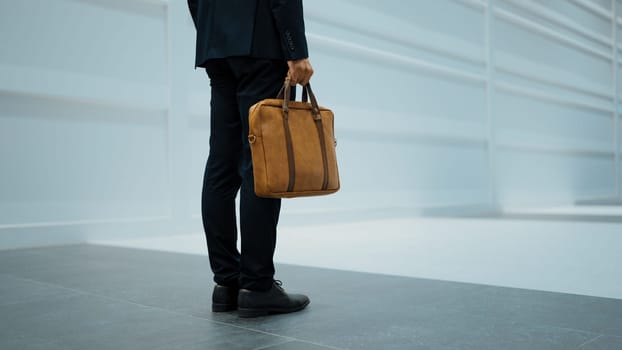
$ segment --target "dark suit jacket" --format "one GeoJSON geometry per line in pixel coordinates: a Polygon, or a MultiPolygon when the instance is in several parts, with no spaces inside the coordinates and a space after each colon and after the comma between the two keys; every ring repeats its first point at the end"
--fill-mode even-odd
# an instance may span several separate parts
{"type": "Polygon", "coordinates": [[[196,66],[204,66],[205,61],[209,59],[239,56],[261,58],[294,60],[307,58],[308,54],[303,15],[302,0],[188,0],[189,9],[197,32],[196,55],[196,66]]]}

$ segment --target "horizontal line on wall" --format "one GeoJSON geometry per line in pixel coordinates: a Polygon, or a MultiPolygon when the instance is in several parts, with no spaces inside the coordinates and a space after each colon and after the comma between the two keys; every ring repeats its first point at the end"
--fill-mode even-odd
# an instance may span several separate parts
{"type": "Polygon", "coordinates": [[[403,143],[414,144],[421,143],[437,145],[450,146],[484,147],[488,144],[484,135],[480,138],[464,136],[435,134],[419,132],[410,132],[406,133],[379,131],[365,130],[340,127],[336,136],[339,148],[339,140],[342,138],[358,140],[364,140],[368,142],[391,143],[403,143]]]}
{"type": "Polygon", "coordinates": [[[361,45],[311,33],[306,36],[317,46],[325,48],[331,52],[336,52],[375,62],[379,61],[413,69],[421,70],[452,78],[479,84],[486,84],[486,80],[483,76],[464,72],[460,70],[429,62],[411,57],[388,52],[361,45]]]}
{"type": "Polygon", "coordinates": [[[598,206],[614,206],[612,205],[618,206],[622,205],[622,198],[615,195],[607,195],[597,198],[592,198],[585,200],[578,200],[574,203],[579,206],[591,206],[589,205],[598,206]]]}
{"type": "MultiPolygon", "coordinates": [[[[600,201],[618,201],[621,199],[620,198],[614,195],[593,194],[595,195],[579,195],[574,198],[574,202],[578,204],[582,202],[588,202],[593,201],[591,202],[600,201]]],[[[612,190],[615,191],[615,189],[612,190]]]]}
{"type": "Polygon", "coordinates": [[[613,153],[615,148],[612,139],[608,132],[599,139],[583,139],[581,134],[574,137],[557,135],[553,133],[539,132],[522,128],[512,127],[505,127],[497,132],[496,140],[499,144],[510,145],[517,145],[519,148],[526,144],[530,146],[547,149],[566,149],[607,153],[613,153]]]}
{"type": "Polygon", "coordinates": [[[172,219],[171,215],[165,216],[142,217],[128,218],[120,218],[102,219],[84,220],[62,221],[38,222],[34,223],[14,224],[0,224],[0,230],[9,229],[35,228],[42,227],[74,226],[84,225],[99,224],[124,223],[141,222],[148,222],[163,221],[172,219]]]}
{"type": "Polygon", "coordinates": [[[497,81],[494,86],[503,91],[510,92],[516,94],[539,99],[544,101],[553,102],[558,104],[565,105],[607,113],[613,113],[613,106],[609,107],[606,107],[599,105],[586,102],[580,102],[564,98],[547,93],[537,89],[520,87],[518,85],[497,81]]]}
{"type": "Polygon", "coordinates": [[[133,0],[131,1],[139,2],[150,3],[159,5],[168,6],[169,4],[169,0],[133,0]]]}
{"type": "Polygon", "coordinates": [[[594,197],[606,197],[608,193],[615,189],[606,188],[599,190],[590,189],[588,192],[584,189],[577,189],[569,191],[561,192],[560,189],[554,190],[546,189],[538,189],[537,192],[542,196],[529,196],[529,189],[513,187],[504,191],[512,197],[508,204],[503,206],[517,214],[518,211],[523,211],[527,208],[538,208],[546,210],[560,206],[564,206],[575,205],[576,198],[587,198],[588,200],[594,197]],[[583,190],[584,194],[576,194],[577,190],[583,190]],[[543,199],[546,201],[543,204],[543,199]]]}
{"type": "Polygon", "coordinates": [[[421,135],[437,139],[464,140],[475,143],[485,141],[487,137],[485,131],[486,125],[484,120],[471,120],[457,119],[438,114],[431,115],[418,112],[413,110],[400,112],[369,108],[344,104],[333,106],[336,114],[336,133],[338,137],[342,130],[390,136],[395,135],[401,137],[411,137],[416,138],[421,135]]]}
{"type": "Polygon", "coordinates": [[[98,76],[90,76],[67,72],[62,72],[4,64],[0,64],[0,76],[4,77],[0,81],[0,92],[4,91],[10,93],[58,99],[101,104],[147,110],[164,111],[169,110],[169,88],[164,85],[147,84],[98,76]]]}
{"type": "Polygon", "coordinates": [[[608,61],[613,62],[613,52],[603,52],[586,45],[574,39],[568,37],[542,25],[517,15],[509,11],[497,8],[494,13],[499,17],[524,28],[555,40],[567,46],[584,52],[608,61]]]}
{"type": "Polygon", "coordinates": [[[514,67],[499,65],[495,67],[495,71],[507,73],[536,82],[543,83],[573,91],[593,96],[610,100],[615,99],[611,90],[599,90],[595,87],[589,88],[584,88],[583,85],[576,85],[557,79],[551,79],[550,77],[546,77],[542,75],[533,74],[530,70],[514,67]]]}
{"type": "MultiPolygon", "coordinates": [[[[598,5],[597,5],[591,1],[585,0],[568,0],[570,1],[597,15],[606,19],[611,20],[613,16],[612,10],[608,10],[598,5]]],[[[616,1],[618,0],[614,0],[612,1],[616,1]]]]}
{"type": "Polygon", "coordinates": [[[574,32],[606,45],[613,48],[613,40],[608,36],[603,35],[586,28],[579,24],[575,21],[568,17],[560,14],[544,6],[534,2],[528,2],[521,0],[506,0],[506,1],[531,12],[532,13],[543,18],[566,28],[574,32]]]}
{"type": "Polygon", "coordinates": [[[111,0],[78,0],[78,1],[94,3],[100,2],[109,3],[124,3],[129,4],[134,3],[151,5],[156,6],[168,7],[169,5],[169,0],[111,0]]]}
{"type": "Polygon", "coordinates": [[[331,26],[347,30],[373,38],[410,48],[418,48],[431,53],[439,54],[446,57],[456,59],[468,63],[480,66],[483,69],[485,62],[484,58],[476,55],[470,55],[457,50],[452,45],[437,45],[431,42],[426,42],[417,39],[409,33],[404,33],[388,30],[384,30],[386,26],[380,28],[367,26],[359,21],[348,21],[342,17],[336,16],[321,10],[315,10],[315,8],[311,8],[305,11],[305,17],[312,19],[316,22],[324,23],[331,26]]]}
{"type": "Polygon", "coordinates": [[[484,0],[452,0],[455,2],[463,4],[479,10],[485,10],[488,6],[487,2],[484,0]]]}
{"type": "Polygon", "coordinates": [[[496,147],[500,149],[513,150],[519,151],[548,153],[567,154],[571,155],[592,157],[607,158],[615,159],[615,154],[614,150],[608,151],[588,149],[570,148],[550,146],[542,146],[522,143],[496,142],[496,147]]]}

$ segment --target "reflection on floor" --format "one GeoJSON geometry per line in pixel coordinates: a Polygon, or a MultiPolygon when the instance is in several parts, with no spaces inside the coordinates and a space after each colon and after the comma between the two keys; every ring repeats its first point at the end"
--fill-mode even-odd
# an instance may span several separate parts
{"type": "Polygon", "coordinates": [[[239,319],[235,312],[213,315],[208,308],[212,283],[206,256],[92,245],[66,246],[0,251],[0,349],[264,349],[269,350],[306,349],[471,349],[586,350],[622,348],[622,300],[433,280],[285,265],[278,265],[278,277],[290,291],[307,293],[313,301],[308,309],[300,313],[253,319],[239,319]]]}

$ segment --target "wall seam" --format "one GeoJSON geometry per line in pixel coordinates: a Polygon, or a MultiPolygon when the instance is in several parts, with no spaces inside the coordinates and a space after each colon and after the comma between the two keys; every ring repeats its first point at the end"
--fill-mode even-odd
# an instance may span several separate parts
{"type": "Polygon", "coordinates": [[[494,8],[495,0],[488,0],[486,8],[485,25],[486,81],[486,117],[488,130],[487,131],[487,146],[489,185],[489,203],[492,209],[496,211],[499,209],[497,193],[496,158],[496,150],[495,129],[493,104],[495,75],[494,66],[493,37],[494,8]]]}
{"type": "Polygon", "coordinates": [[[618,66],[619,62],[618,41],[618,26],[617,22],[618,17],[617,12],[618,4],[618,0],[612,0],[612,38],[613,60],[612,64],[613,78],[613,98],[614,108],[613,113],[614,121],[613,125],[614,131],[614,165],[615,169],[614,170],[616,190],[616,197],[618,200],[622,200],[622,195],[620,175],[620,131],[619,133],[620,123],[618,109],[619,102],[618,89],[619,71],[618,66]]]}

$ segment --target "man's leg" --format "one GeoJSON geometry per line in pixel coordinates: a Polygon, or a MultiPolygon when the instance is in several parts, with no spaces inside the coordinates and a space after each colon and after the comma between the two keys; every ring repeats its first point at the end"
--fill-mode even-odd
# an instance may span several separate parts
{"type": "Polygon", "coordinates": [[[250,107],[261,100],[267,98],[275,98],[282,85],[288,69],[286,62],[282,61],[247,58],[230,58],[229,62],[238,79],[239,84],[237,94],[243,132],[242,138],[243,146],[241,167],[242,183],[240,197],[240,224],[242,244],[242,251],[240,269],[240,287],[251,290],[267,290],[271,288],[273,283],[274,269],[273,258],[276,242],[276,233],[281,203],[280,199],[261,198],[255,195],[250,146],[247,138],[248,132],[248,112],[250,107]]]}
{"type": "Polygon", "coordinates": [[[237,84],[236,79],[225,60],[209,60],[206,70],[210,78],[211,92],[210,138],[210,149],[205,171],[202,195],[202,216],[208,249],[211,268],[214,274],[214,280],[218,285],[238,287],[240,254],[237,249],[237,229],[235,209],[235,197],[240,187],[241,181],[238,170],[242,152],[242,127],[237,100],[237,84]]]}
{"type": "Polygon", "coordinates": [[[279,281],[274,281],[274,269],[273,258],[276,241],[276,231],[281,203],[280,199],[259,198],[255,195],[250,148],[247,137],[248,133],[248,111],[251,106],[262,99],[275,97],[283,83],[288,67],[285,61],[263,60],[248,58],[232,58],[227,60],[238,78],[238,104],[243,127],[243,145],[241,169],[242,177],[240,219],[242,246],[240,270],[240,288],[237,300],[239,317],[254,317],[277,313],[288,313],[302,310],[310,303],[309,298],[304,295],[286,293],[279,281]]]}

